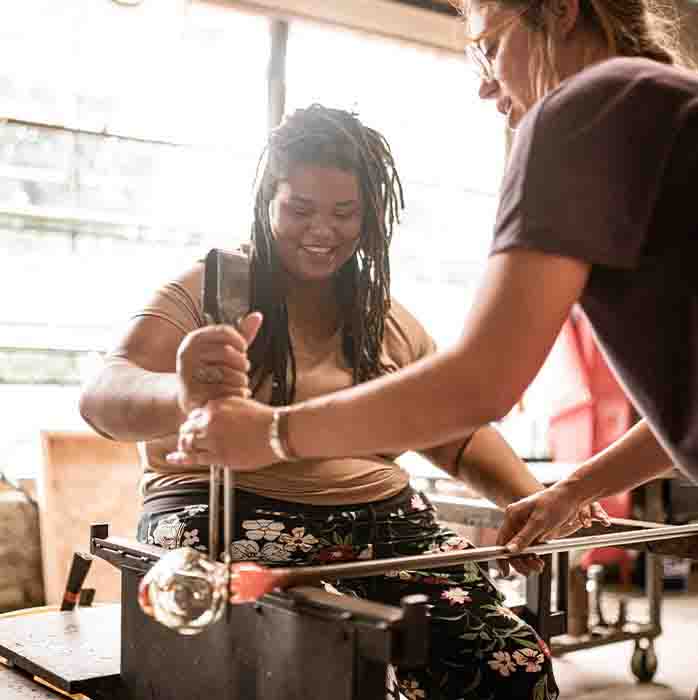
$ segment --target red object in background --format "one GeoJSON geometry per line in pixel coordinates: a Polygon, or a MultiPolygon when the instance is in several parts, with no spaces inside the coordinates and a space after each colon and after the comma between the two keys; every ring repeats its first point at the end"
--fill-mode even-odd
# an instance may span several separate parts
{"type": "MultiPolygon", "coordinates": [[[[636,421],[636,413],[609,367],[599,349],[586,316],[576,309],[563,327],[558,342],[558,354],[560,362],[560,385],[565,387],[565,393],[559,400],[559,408],[551,418],[549,426],[549,444],[553,460],[567,462],[578,462],[588,459],[621,437],[636,421]]],[[[581,562],[583,569],[594,563],[619,565],[622,583],[629,583],[634,553],[620,548],[593,549],[584,553],[581,562]]],[[[631,493],[625,492],[602,500],[602,505],[612,517],[631,517],[631,493]]]]}

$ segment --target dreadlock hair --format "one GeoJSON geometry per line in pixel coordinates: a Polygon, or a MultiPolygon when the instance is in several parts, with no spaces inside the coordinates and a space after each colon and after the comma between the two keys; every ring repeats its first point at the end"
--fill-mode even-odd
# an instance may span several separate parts
{"type": "Polygon", "coordinates": [[[286,179],[294,166],[300,164],[336,167],[356,175],[359,181],[363,211],[361,233],[356,251],[335,276],[335,292],[339,308],[343,352],[356,384],[383,374],[388,370],[380,361],[386,316],[390,307],[390,273],[388,251],[395,222],[399,222],[399,209],[404,208],[403,191],[389,145],[380,133],[363,125],[355,114],[314,104],[307,108],[296,110],[271,132],[257,169],[254,202],[254,217],[251,229],[250,280],[250,308],[263,312],[264,322],[248,351],[254,394],[271,374],[272,381],[271,405],[287,405],[295,400],[296,364],[288,327],[288,319],[281,265],[275,250],[269,215],[269,204],[275,195],[278,183],[286,179]]]}

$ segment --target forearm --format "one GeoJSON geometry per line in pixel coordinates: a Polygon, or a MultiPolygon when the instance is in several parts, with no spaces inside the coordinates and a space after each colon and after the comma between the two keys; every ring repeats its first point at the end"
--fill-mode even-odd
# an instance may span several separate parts
{"type": "Polygon", "coordinates": [[[579,296],[588,276],[588,265],[575,260],[526,251],[516,251],[491,257],[459,343],[447,351],[438,353],[391,375],[339,393],[305,403],[291,410],[288,423],[288,433],[291,445],[300,455],[309,457],[362,455],[425,448],[461,439],[481,426],[497,420],[509,411],[539,370],[574,302],[579,296]]]}
{"type": "Polygon", "coordinates": [[[435,354],[396,373],[352,388],[292,406],[288,422],[290,446],[303,457],[353,456],[427,448],[459,440],[498,417],[492,390],[482,373],[469,371],[469,366],[458,358],[457,350],[435,354]]]}
{"type": "Polygon", "coordinates": [[[544,486],[538,481],[525,463],[516,454],[494,427],[486,426],[476,432],[461,458],[456,476],[486,498],[502,508],[533,493],[543,490],[544,486]]]}
{"type": "Polygon", "coordinates": [[[84,387],[80,401],[80,411],[83,418],[99,432],[120,441],[130,441],[147,440],[176,432],[185,418],[178,405],[178,379],[175,373],[147,371],[125,360],[114,360],[107,364],[97,377],[84,387]]]}
{"type": "Polygon", "coordinates": [[[568,489],[583,505],[591,502],[635,487],[647,482],[672,468],[672,462],[643,419],[621,438],[605,450],[587,461],[569,477],[557,484],[561,487],[568,489]]]}

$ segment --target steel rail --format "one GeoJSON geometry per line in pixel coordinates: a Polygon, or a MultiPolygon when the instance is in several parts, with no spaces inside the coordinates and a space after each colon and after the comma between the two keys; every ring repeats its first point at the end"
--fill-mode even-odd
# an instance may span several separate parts
{"type": "Polygon", "coordinates": [[[282,581],[284,587],[313,581],[381,575],[394,570],[414,569],[421,570],[437,567],[446,567],[471,562],[479,562],[500,559],[509,559],[529,555],[542,555],[591,548],[647,543],[684,537],[698,536],[698,524],[691,525],[646,527],[631,531],[588,536],[572,537],[534,544],[516,553],[512,553],[505,546],[492,546],[438,553],[308,567],[271,569],[275,577],[282,581]]]}

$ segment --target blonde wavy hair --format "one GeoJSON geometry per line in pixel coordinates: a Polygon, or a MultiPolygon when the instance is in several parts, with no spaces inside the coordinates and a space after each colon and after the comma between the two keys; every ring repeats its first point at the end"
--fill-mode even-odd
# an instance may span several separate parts
{"type": "MultiPolygon", "coordinates": [[[[609,56],[641,57],[672,65],[681,65],[695,70],[697,64],[682,51],[680,44],[681,17],[675,4],[670,0],[579,0],[580,20],[601,37],[607,48],[609,56]]],[[[467,24],[472,5],[492,5],[516,11],[529,28],[535,30],[532,34],[531,54],[532,84],[540,97],[560,82],[561,77],[557,69],[555,40],[548,29],[552,24],[555,0],[453,0],[467,24]]],[[[467,41],[478,42],[484,36],[468,36],[467,41]]],[[[496,26],[491,33],[498,32],[496,26]]]]}

